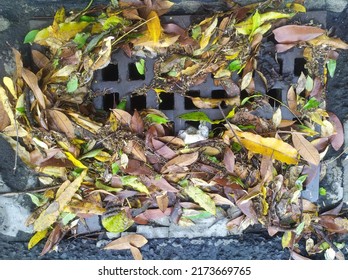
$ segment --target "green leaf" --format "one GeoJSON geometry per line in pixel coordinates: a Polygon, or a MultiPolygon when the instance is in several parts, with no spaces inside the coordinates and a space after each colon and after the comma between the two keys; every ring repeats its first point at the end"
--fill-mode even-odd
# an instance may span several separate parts
{"type": "Polygon", "coordinates": [[[306,81],[305,89],[310,92],[311,91],[313,90],[314,82],[312,78],[308,75],[306,81]]]}
{"type": "Polygon", "coordinates": [[[63,225],[67,225],[70,221],[76,217],[76,214],[72,213],[65,212],[61,213],[61,220],[63,224],[63,225]]]}
{"type": "Polygon", "coordinates": [[[295,186],[300,190],[304,189],[303,188],[303,184],[306,180],[308,176],[307,174],[305,175],[303,175],[298,178],[295,182],[295,186]]]}
{"type": "Polygon", "coordinates": [[[126,99],[122,99],[116,107],[116,109],[125,110],[126,110],[127,99],[126,101],[126,99]]]}
{"type": "Polygon", "coordinates": [[[83,15],[83,16],[80,17],[80,21],[93,22],[97,21],[96,20],[96,18],[95,17],[83,15]]]}
{"type": "Polygon", "coordinates": [[[214,163],[218,163],[217,164],[221,162],[214,156],[212,156],[206,155],[206,156],[208,159],[209,160],[214,163]]]}
{"type": "Polygon", "coordinates": [[[250,99],[257,97],[261,97],[263,95],[259,94],[255,94],[257,95],[254,95],[247,97],[242,100],[240,105],[242,106],[246,104],[250,99]]]}
{"type": "Polygon", "coordinates": [[[145,60],[143,59],[141,59],[135,63],[136,68],[139,74],[141,75],[145,75],[145,60]]]}
{"type": "Polygon", "coordinates": [[[48,198],[41,194],[36,194],[26,193],[31,199],[34,204],[39,207],[45,204],[48,200],[48,198]]]}
{"type": "Polygon", "coordinates": [[[315,109],[313,108],[318,108],[320,104],[320,102],[315,99],[317,98],[312,97],[312,98],[308,100],[308,101],[303,107],[304,110],[315,109]]]}
{"type": "Polygon", "coordinates": [[[327,66],[329,73],[330,77],[333,77],[336,69],[336,60],[332,59],[329,59],[328,63],[327,61],[327,66]]]}
{"type": "Polygon", "coordinates": [[[253,34],[256,29],[260,27],[261,23],[261,18],[259,13],[257,9],[256,11],[252,18],[252,30],[251,34],[253,34]]]}
{"type": "Polygon", "coordinates": [[[28,32],[24,39],[24,43],[33,43],[37,34],[40,30],[33,30],[29,32],[28,32]]]}
{"type": "Polygon", "coordinates": [[[87,40],[90,36],[90,34],[88,33],[78,33],[73,40],[77,45],[78,49],[80,49],[84,46],[85,46],[87,40]]]}
{"type": "Polygon", "coordinates": [[[255,126],[253,125],[238,125],[238,129],[239,128],[244,131],[244,130],[255,129],[255,126]]]}
{"type": "Polygon", "coordinates": [[[179,116],[177,116],[181,119],[188,121],[202,121],[210,123],[214,123],[213,122],[204,112],[198,111],[194,111],[196,112],[185,113],[179,116]]]}
{"type": "Polygon", "coordinates": [[[301,222],[296,228],[295,230],[295,234],[298,236],[301,234],[304,228],[305,224],[305,222],[301,222]]]}
{"type": "Polygon", "coordinates": [[[72,93],[77,90],[79,83],[78,84],[78,79],[76,75],[73,75],[70,79],[67,84],[67,91],[68,93],[72,93]]]}
{"type": "Polygon", "coordinates": [[[121,211],[115,215],[107,217],[102,218],[102,224],[105,229],[110,232],[118,233],[126,231],[129,227],[133,225],[134,221],[128,217],[126,212],[123,210],[121,211]]]}
{"type": "Polygon", "coordinates": [[[159,116],[155,114],[150,113],[150,114],[147,115],[146,118],[149,122],[154,123],[161,124],[165,124],[171,121],[169,121],[169,120],[163,117],[159,116]]]}
{"type": "Polygon", "coordinates": [[[139,192],[140,192],[144,193],[149,194],[149,192],[147,188],[143,183],[138,180],[138,177],[134,176],[122,176],[124,177],[120,177],[122,184],[130,187],[139,192]]]}
{"type": "Polygon", "coordinates": [[[198,25],[196,26],[192,29],[192,37],[195,41],[196,40],[201,36],[201,26],[198,25]]]}
{"type": "Polygon", "coordinates": [[[116,163],[112,163],[111,167],[112,169],[112,174],[115,175],[119,172],[120,168],[120,166],[116,163]]]}
{"type": "Polygon", "coordinates": [[[212,216],[212,214],[206,211],[202,211],[189,209],[183,209],[183,214],[182,216],[189,219],[193,221],[195,220],[204,219],[208,218],[212,216]]]}
{"type": "Polygon", "coordinates": [[[96,180],[96,184],[95,184],[98,189],[100,189],[110,192],[118,192],[123,190],[124,189],[120,188],[111,187],[107,185],[102,183],[103,182],[97,181],[96,180]]]}
{"type": "Polygon", "coordinates": [[[197,203],[204,209],[211,214],[214,215],[216,214],[216,206],[214,202],[208,194],[207,194],[199,188],[193,185],[189,185],[184,188],[184,189],[188,196],[194,200],[197,203]]]}
{"type": "Polygon", "coordinates": [[[239,71],[241,68],[242,67],[241,62],[240,60],[234,60],[229,64],[228,69],[232,72],[239,71]]]}
{"type": "Polygon", "coordinates": [[[319,194],[322,196],[326,196],[327,192],[325,188],[324,187],[320,187],[319,190],[319,194]]]}
{"type": "Polygon", "coordinates": [[[117,16],[112,16],[108,18],[103,25],[103,29],[106,30],[110,29],[118,25],[122,25],[126,23],[126,20],[124,18],[117,16]]]}
{"type": "Polygon", "coordinates": [[[102,150],[103,149],[97,149],[90,151],[80,157],[79,160],[80,160],[87,158],[93,158],[99,154],[102,150]]]}

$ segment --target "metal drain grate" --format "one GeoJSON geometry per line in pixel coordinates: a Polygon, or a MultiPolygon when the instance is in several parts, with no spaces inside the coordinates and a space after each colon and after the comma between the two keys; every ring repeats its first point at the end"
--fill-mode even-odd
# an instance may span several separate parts
{"type": "MultiPolygon", "coordinates": [[[[154,64],[156,59],[146,58],[145,60],[146,70],[144,75],[139,74],[136,68],[135,63],[139,60],[136,58],[129,58],[122,50],[118,50],[112,56],[111,63],[105,68],[95,72],[92,88],[93,92],[101,92],[105,93],[94,98],[93,102],[96,109],[108,111],[116,106],[121,100],[126,99],[126,111],[141,110],[147,108],[153,108],[161,110],[174,124],[175,132],[185,128],[189,125],[198,125],[197,123],[187,122],[178,118],[181,114],[199,110],[205,112],[211,120],[221,119],[222,115],[219,109],[200,109],[195,106],[191,99],[175,92],[163,93],[159,96],[162,101],[159,105],[157,95],[153,90],[149,90],[145,95],[133,95],[132,93],[139,88],[150,84],[154,76],[154,64]]],[[[277,60],[275,60],[274,38],[271,37],[265,40],[266,49],[260,51],[260,60],[267,56],[273,59],[274,65],[277,70],[278,78],[274,80],[272,87],[266,92],[261,84],[260,78],[255,77],[255,82],[256,90],[271,97],[269,102],[272,108],[276,109],[281,104],[285,104],[286,106],[281,106],[282,116],[284,119],[291,120],[295,117],[287,108],[287,93],[291,84],[296,84],[301,73],[307,71],[304,67],[305,63],[303,56],[303,50],[298,48],[294,48],[286,52],[277,55],[277,60]],[[280,101],[279,105],[275,100],[280,101]]],[[[212,77],[209,74],[205,82],[189,89],[185,94],[185,96],[211,98],[223,98],[227,95],[225,90],[220,86],[216,86],[212,77]]],[[[299,15],[294,18],[295,21],[304,22],[314,21],[325,27],[326,21],[326,12],[319,11],[317,12],[309,12],[304,15],[299,15]]],[[[302,193],[303,197],[311,201],[317,201],[319,194],[319,172],[302,193]]],[[[161,18],[162,23],[175,23],[184,28],[189,27],[193,21],[193,16],[184,15],[182,16],[165,16],[161,18]]],[[[41,20],[31,20],[31,28],[35,28],[46,26],[49,22],[41,20]]],[[[223,112],[228,113],[231,109],[231,107],[222,104],[223,112]]],[[[222,125],[210,125],[210,129],[218,128],[222,125]]],[[[268,113],[265,117],[272,118],[272,113],[268,113]]],[[[236,76],[231,78],[235,80],[239,77],[236,76]]],[[[241,99],[243,96],[244,92],[241,92],[241,99]]],[[[194,22],[197,23],[197,15],[194,22]]]]}

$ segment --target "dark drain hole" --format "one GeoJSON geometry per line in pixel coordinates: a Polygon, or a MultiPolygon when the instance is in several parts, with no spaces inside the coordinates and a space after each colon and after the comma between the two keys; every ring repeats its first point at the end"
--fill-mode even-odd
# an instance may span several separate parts
{"type": "Polygon", "coordinates": [[[118,81],[119,77],[118,66],[117,64],[109,64],[108,66],[102,69],[102,77],[103,81],[118,81]]]}
{"type": "Polygon", "coordinates": [[[305,74],[307,74],[307,71],[305,67],[306,61],[304,58],[296,58],[294,62],[294,75],[296,76],[300,76],[302,72],[305,74]]]}
{"type": "MultiPolygon", "coordinates": [[[[226,98],[228,97],[226,91],[224,90],[214,90],[211,92],[211,96],[213,99],[226,98]]],[[[221,108],[226,108],[227,106],[225,101],[223,101],[222,103],[221,101],[221,105],[220,103],[221,108]]]]}
{"type": "Polygon", "coordinates": [[[198,129],[198,128],[200,124],[200,122],[198,121],[186,121],[185,124],[186,128],[192,126],[190,127],[194,127],[198,129]]]}
{"type": "MultiPolygon", "coordinates": [[[[186,110],[195,109],[197,109],[197,107],[195,106],[190,98],[185,97],[185,102],[184,102],[185,104],[184,105],[186,110]]],[[[187,96],[196,97],[200,97],[200,91],[196,91],[192,90],[191,91],[187,91],[186,94],[187,96]]]]}
{"type": "Polygon", "coordinates": [[[279,70],[279,74],[282,75],[283,73],[283,59],[278,58],[279,70]]]}
{"type": "Polygon", "coordinates": [[[159,97],[161,101],[159,105],[159,109],[162,110],[174,110],[174,94],[172,93],[165,93],[167,92],[159,94],[159,97]]]}
{"type": "Polygon", "coordinates": [[[139,111],[145,109],[146,109],[146,96],[144,95],[135,95],[131,96],[131,110],[134,111],[135,109],[139,111]]]}
{"type": "Polygon", "coordinates": [[[104,98],[103,107],[103,108],[105,111],[109,111],[109,109],[114,109],[119,102],[119,93],[108,93],[110,94],[105,94],[103,98],[104,98]]]}
{"type": "Polygon", "coordinates": [[[269,104],[273,107],[278,107],[280,104],[279,102],[281,102],[282,102],[282,89],[278,89],[276,88],[269,90],[267,93],[268,96],[273,97],[269,99],[269,104]],[[278,103],[276,100],[278,100],[279,101],[278,103]]]}
{"type": "Polygon", "coordinates": [[[135,64],[136,63],[129,63],[128,66],[129,76],[129,80],[133,81],[138,80],[145,80],[145,75],[143,75],[139,73],[135,64]]]}

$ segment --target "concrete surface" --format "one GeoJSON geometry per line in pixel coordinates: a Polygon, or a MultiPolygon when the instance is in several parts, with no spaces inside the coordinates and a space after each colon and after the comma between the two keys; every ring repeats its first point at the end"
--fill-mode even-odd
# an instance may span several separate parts
{"type": "MultiPolygon", "coordinates": [[[[151,241],[141,249],[145,259],[289,259],[288,251],[282,249],[279,235],[272,238],[262,231],[251,232],[238,236],[226,237],[228,233],[225,227],[225,220],[221,219],[208,225],[199,225],[189,228],[180,227],[166,223],[160,226],[142,226],[137,228],[137,232],[147,236],[151,241]]],[[[26,248],[26,242],[30,236],[31,229],[23,227],[24,222],[33,208],[27,195],[23,195],[6,197],[0,196],[0,259],[132,259],[130,252],[124,251],[120,252],[102,251],[96,245],[99,240],[73,239],[63,241],[58,248],[58,252],[51,253],[43,257],[38,256],[44,244],[39,245],[29,252],[26,248]]],[[[28,23],[31,18],[37,16],[52,16],[57,8],[62,4],[69,8],[85,6],[86,1],[58,0],[51,1],[37,0],[21,0],[17,1],[1,0],[0,9],[0,42],[8,42],[12,46],[19,48],[24,55],[24,59],[28,61],[28,46],[23,46],[22,41],[28,31],[28,23]]],[[[0,192],[17,191],[23,191],[30,189],[36,185],[36,177],[21,163],[16,174],[12,173],[14,158],[13,150],[0,138],[0,192]]],[[[329,80],[327,102],[328,109],[336,114],[345,124],[345,128],[348,129],[348,102],[346,97],[348,81],[348,53],[343,51],[337,64],[337,70],[334,78],[329,80]]],[[[329,195],[325,198],[321,198],[321,203],[333,203],[343,199],[347,204],[348,200],[348,163],[347,154],[345,152],[342,157],[328,165],[326,178],[322,183],[332,187],[329,191],[329,195]]],[[[348,34],[346,29],[348,25],[348,9],[343,10],[347,4],[347,0],[335,1],[331,0],[305,1],[309,9],[314,10],[325,9],[329,12],[327,22],[328,28],[332,27],[335,34],[348,42],[348,34]]],[[[178,5],[174,7],[173,12],[187,11],[185,12],[205,11],[218,8],[223,6],[223,1],[184,1],[177,0],[178,5]]],[[[0,70],[1,78],[4,74],[10,75],[14,68],[11,51],[7,45],[3,43],[0,47],[0,70]]],[[[328,161],[337,157],[342,150],[337,153],[330,150],[327,157],[328,161]]],[[[99,243],[100,248],[109,241],[105,240],[99,243]]],[[[254,1],[238,1],[246,4],[254,1]]],[[[99,221],[90,221],[96,225],[99,221]]],[[[348,255],[347,249],[343,252],[348,255]]],[[[117,236],[109,236],[110,239],[117,236]]]]}

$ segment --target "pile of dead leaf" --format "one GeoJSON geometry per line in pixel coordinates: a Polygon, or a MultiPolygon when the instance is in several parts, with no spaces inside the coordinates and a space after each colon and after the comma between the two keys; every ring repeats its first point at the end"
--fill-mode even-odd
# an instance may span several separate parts
{"type": "MultiPolygon", "coordinates": [[[[337,38],[329,37],[327,31],[315,25],[286,25],[287,20],[307,10],[298,1],[284,6],[277,5],[278,1],[268,1],[243,7],[230,3],[228,12],[212,14],[200,22],[195,23],[187,30],[175,24],[161,24],[160,16],[168,12],[172,2],[159,0],[131,1],[113,1],[106,7],[86,7],[83,11],[67,14],[64,8],[58,10],[51,26],[29,32],[24,42],[32,44],[32,56],[34,64],[30,69],[23,66],[20,52],[13,50],[17,68],[12,78],[5,77],[0,88],[0,111],[2,136],[10,142],[21,159],[39,175],[41,191],[28,194],[38,207],[28,220],[28,225],[33,225],[35,233],[29,243],[30,249],[47,236],[47,241],[42,254],[52,250],[65,235],[75,235],[78,223],[94,215],[100,215],[102,224],[106,231],[117,233],[167,217],[174,223],[188,227],[194,225],[196,220],[218,215],[229,218],[226,226],[231,233],[242,233],[249,225],[262,224],[271,235],[283,232],[282,246],[290,248],[293,257],[309,256],[326,251],[328,258],[343,258],[338,245],[333,240],[335,234],[348,232],[348,219],[340,214],[340,208],[321,214],[317,206],[301,197],[301,190],[313,180],[330,145],[338,151],[343,143],[343,128],[337,117],[325,109],[327,75],[333,76],[338,56],[337,49],[348,49],[348,45],[337,38]],[[213,75],[215,83],[226,89],[227,97],[218,99],[190,97],[195,106],[202,109],[226,106],[231,110],[225,115],[221,109],[221,119],[212,120],[202,111],[180,115],[183,120],[200,122],[199,128],[190,128],[176,136],[173,130],[172,121],[155,108],[131,112],[124,111],[124,101],[108,112],[100,113],[94,109],[91,87],[94,72],[106,67],[111,62],[111,53],[120,48],[128,55],[140,57],[136,67],[141,75],[145,72],[144,57],[156,58],[155,76],[150,86],[144,86],[138,93],[154,90],[159,95],[167,91],[184,95],[188,89],[205,81],[208,75],[213,75]],[[289,84],[286,104],[274,99],[271,119],[256,113],[260,109],[270,108],[270,97],[264,94],[281,75],[274,70],[273,77],[257,63],[266,38],[273,36],[277,42],[275,47],[278,53],[297,47],[303,48],[307,73],[302,73],[296,84],[289,84]],[[281,107],[286,108],[293,114],[294,120],[283,119],[281,107]],[[219,131],[208,131],[207,124],[221,124],[219,131]],[[305,240],[305,250],[300,251],[299,240],[305,240]],[[257,78],[264,85],[257,89],[257,78]]],[[[130,249],[136,259],[142,258],[139,249],[147,240],[139,235],[129,235],[110,243],[105,249],[130,249]]]]}

